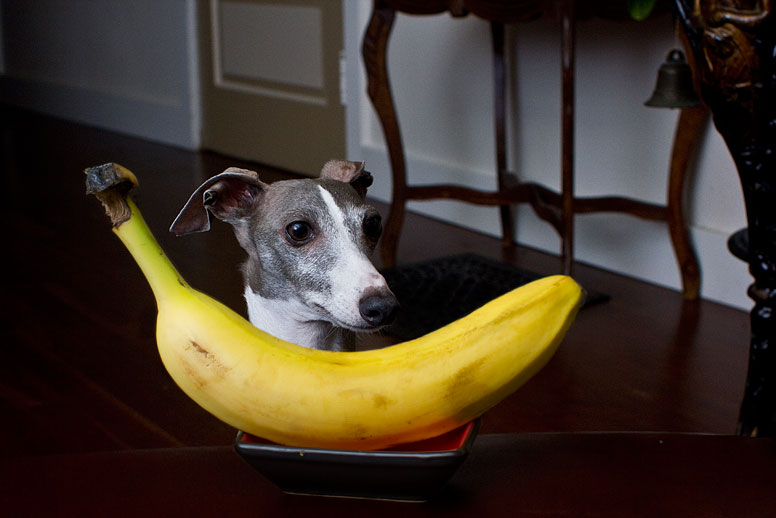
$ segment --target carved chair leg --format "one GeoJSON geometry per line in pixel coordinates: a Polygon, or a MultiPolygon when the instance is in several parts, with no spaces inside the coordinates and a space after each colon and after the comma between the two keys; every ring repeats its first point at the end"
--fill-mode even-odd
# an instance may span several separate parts
{"type": "Polygon", "coordinates": [[[755,304],[750,314],[751,332],[748,369],[743,400],[739,417],[738,434],[750,436],[776,436],[776,268],[776,172],[776,131],[771,128],[760,143],[739,148],[732,148],[743,186],[748,219],[748,250],[749,270],[755,281],[747,291],[755,304]]]}

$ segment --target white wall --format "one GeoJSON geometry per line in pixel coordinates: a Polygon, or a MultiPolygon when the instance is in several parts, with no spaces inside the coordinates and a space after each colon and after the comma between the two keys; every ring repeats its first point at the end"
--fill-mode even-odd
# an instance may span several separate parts
{"type": "Polygon", "coordinates": [[[197,148],[199,144],[199,121],[195,0],[169,0],[161,2],[153,0],[73,0],[65,2],[57,0],[0,0],[3,42],[4,70],[0,82],[0,93],[5,101],[77,121],[186,148],[197,148]]]}
{"type": "MultiPolygon", "coordinates": [[[[102,0],[98,1],[0,0],[0,64],[0,99],[80,122],[188,148],[197,148],[200,140],[195,0],[102,0]]],[[[660,203],[664,201],[671,140],[677,112],[641,106],[653,88],[656,70],[674,41],[670,18],[623,25],[594,19],[579,24],[577,66],[576,189],[579,195],[618,194],[660,203]]],[[[398,16],[389,51],[395,99],[398,104],[412,182],[456,182],[478,188],[494,188],[489,25],[475,18],[452,19],[448,16],[416,17],[398,16]]],[[[539,20],[509,32],[509,46],[514,59],[512,85],[511,166],[525,180],[537,180],[557,189],[560,176],[560,76],[558,26],[539,20]]],[[[744,209],[734,165],[718,134],[712,128],[701,145],[689,199],[689,222],[703,273],[702,296],[748,310],[752,306],[744,290],[751,281],[745,264],[733,258],[724,245],[729,234],[745,225],[744,209]]],[[[679,290],[680,279],[665,225],[625,215],[579,215],[576,220],[576,257],[580,260],[679,290]]],[[[371,9],[370,0],[345,0],[348,157],[367,160],[377,179],[369,194],[390,200],[390,169],[382,133],[367,97],[359,46],[371,9]]],[[[494,235],[499,233],[497,210],[454,202],[416,202],[410,208],[494,235]]],[[[521,243],[558,253],[560,243],[554,231],[525,207],[519,207],[517,237],[521,243]]]]}
{"type": "MultiPolygon", "coordinates": [[[[675,45],[670,17],[638,23],[617,23],[594,19],[578,23],[576,81],[576,191],[579,196],[622,195],[657,203],[665,203],[670,152],[678,111],[643,107],[653,88],[657,70],[669,49],[675,45]]],[[[389,69],[407,156],[410,182],[454,182],[486,190],[495,186],[489,25],[476,18],[454,19],[447,15],[424,17],[398,15],[389,46],[389,69]]],[[[559,26],[543,19],[509,31],[508,44],[513,60],[510,137],[511,166],[523,180],[539,181],[557,190],[560,183],[560,49],[559,26]]],[[[746,225],[743,201],[734,165],[719,135],[711,128],[702,140],[690,189],[688,219],[702,270],[702,297],[749,310],[752,304],[744,292],[751,281],[745,264],[735,259],[726,249],[727,236],[746,225]]],[[[576,259],[679,290],[681,283],[666,225],[619,214],[593,214],[576,216],[576,259]]],[[[377,179],[369,194],[390,200],[389,162],[381,128],[365,93],[365,78],[360,56],[361,39],[370,14],[371,1],[347,0],[346,5],[346,54],[348,62],[348,157],[366,160],[377,179]]],[[[410,208],[494,235],[500,232],[497,210],[448,201],[411,203],[410,208]]],[[[525,206],[519,207],[517,238],[523,244],[558,253],[560,245],[556,232],[525,206]]]]}

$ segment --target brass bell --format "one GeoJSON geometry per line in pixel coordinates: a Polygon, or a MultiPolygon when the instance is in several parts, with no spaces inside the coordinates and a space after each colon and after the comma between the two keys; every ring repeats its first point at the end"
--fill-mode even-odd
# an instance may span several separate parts
{"type": "Polygon", "coordinates": [[[700,102],[693,86],[692,70],[685,60],[684,54],[678,49],[672,49],[668,54],[665,63],[660,66],[655,90],[649,100],[645,101],[646,106],[654,107],[683,108],[698,106],[700,102]]]}

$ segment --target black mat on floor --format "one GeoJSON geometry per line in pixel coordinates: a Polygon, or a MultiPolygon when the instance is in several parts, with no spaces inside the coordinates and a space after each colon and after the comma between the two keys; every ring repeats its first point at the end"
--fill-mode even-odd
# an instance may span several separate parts
{"type": "MultiPolygon", "coordinates": [[[[474,254],[461,254],[388,269],[382,272],[401,305],[396,321],[385,332],[403,340],[413,339],[428,333],[464,316],[493,299],[513,289],[543,276],[539,274],[514,267],[474,254]]],[[[584,307],[606,301],[609,297],[585,287],[587,294],[584,307]]]]}

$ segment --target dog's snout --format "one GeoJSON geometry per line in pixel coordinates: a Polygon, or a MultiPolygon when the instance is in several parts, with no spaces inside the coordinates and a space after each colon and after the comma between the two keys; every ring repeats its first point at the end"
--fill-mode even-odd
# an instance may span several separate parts
{"type": "Polygon", "coordinates": [[[399,305],[397,300],[391,292],[386,293],[372,294],[366,296],[359,301],[359,310],[362,317],[370,326],[375,327],[383,326],[391,323],[394,319],[399,305]]]}

